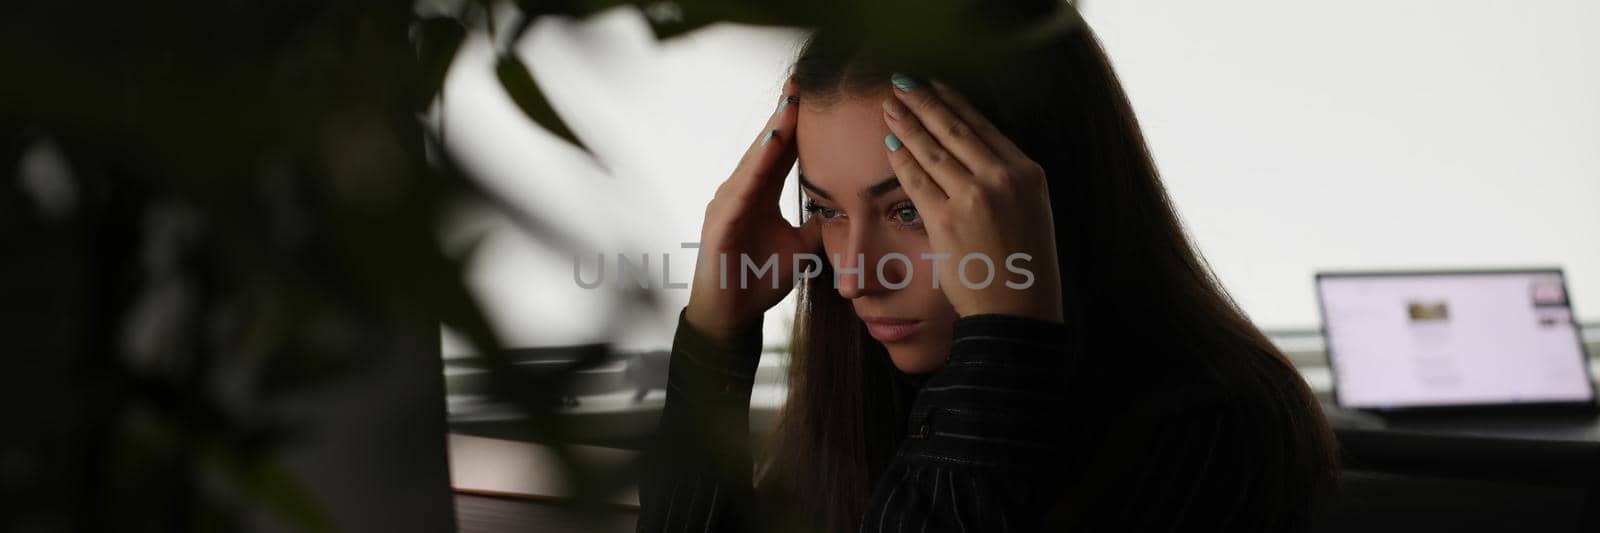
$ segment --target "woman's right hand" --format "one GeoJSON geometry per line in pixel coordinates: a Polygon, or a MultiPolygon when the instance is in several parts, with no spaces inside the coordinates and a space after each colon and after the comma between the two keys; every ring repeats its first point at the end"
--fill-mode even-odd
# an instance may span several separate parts
{"type": "MultiPolygon", "coordinates": [[[[816,221],[808,220],[799,227],[792,226],[781,214],[779,202],[784,182],[798,155],[794,140],[798,113],[798,101],[792,82],[785,85],[784,97],[762,131],[748,148],[731,176],[721,184],[706,208],[697,262],[685,318],[697,331],[718,342],[729,342],[781,300],[796,284],[794,255],[802,253],[817,253],[822,240],[816,221]],[[742,257],[748,257],[758,269],[772,257],[776,257],[776,268],[757,277],[751,271],[746,288],[740,289],[742,257]],[[720,270],[725,253],[725,276],[720,270]],[[778,277],[775,289],[772,276],[778,277]]],[[[821,265],[803,260],[801,269],[814,269],[821,265]]]]}

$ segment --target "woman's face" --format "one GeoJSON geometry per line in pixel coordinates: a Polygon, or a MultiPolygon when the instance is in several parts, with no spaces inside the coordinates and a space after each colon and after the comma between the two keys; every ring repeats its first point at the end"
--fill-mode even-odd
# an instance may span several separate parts
{"type": "Polygon", "coordinates": [[[940,368],[949,352],[956,313],[940,289],[935,288],[931,261],[922,255],[932,252],[919,214],[894,177],[883,140],[890,132],[882,118],[881,100],[892,97],[886,84],[882,93],[866,97],[845,98],[826,106],[808,106],[804,97],[800,99],[797,132],[799,172],[808,214],[821,222],[824,253],[838,277],[839,294],[848,300],[871,335],[885,346],[897,368],[906,373],[926,373],[940,368]]]}

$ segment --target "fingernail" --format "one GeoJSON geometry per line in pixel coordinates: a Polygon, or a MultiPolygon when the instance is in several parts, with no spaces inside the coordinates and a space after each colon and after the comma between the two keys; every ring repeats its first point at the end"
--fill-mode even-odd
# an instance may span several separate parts
{"type": "Polygon", "coordinates": [[[782,98],[775,112],[775,114],[781,113],[786,107],[792,103],[796,102],[798,99],[798,95],[789,95],[782,98]]]}
{"type": "Polygon", "coordinates": [[[773,138],[777,136],[778,132],[775,128],[774,130],[769,130],[762,138],[759,144],[763,147],[769,141],[773,138]]]}
{"type": "Polygon", "coordinates": [[[905,92],[912,92],[918,85],[911,77],[901,73],[892,73],[890,80],[892,85],[898,89],[905,92]]]}
{"type": "Polygon", "coordinates": [[[891,152],[897,151],[903,147],[902,142],[892,133],[887,135],[884,139],[885,144],[891,152]]]}

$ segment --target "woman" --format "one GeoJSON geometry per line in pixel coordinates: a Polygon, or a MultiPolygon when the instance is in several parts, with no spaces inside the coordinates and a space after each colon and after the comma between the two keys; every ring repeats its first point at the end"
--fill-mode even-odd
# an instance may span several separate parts
{"type": "Polygon", "coordinates": [[[639,531],[1288,531],[1306,529],[1319,496],[1335,484],[1338,456],[1319,405],[1292,366],[1231,302],[1190,244],[1162,188],[1129,104],[1092,33],[1084,26],[1002,63],[906,76],[892,57],[819,30],[802,50],[775,114],[707,208],[697,274],[674,341],[668,397],[648,476],[641,485],[639,531]],[[748,402],[761,344],[761,315],[799,284],[787,401],[756,469],[748,439],[748,402]],[[782,219],[777,202],[785,175],[798,162],[807,218],[798,229],[782,219]],[[776,255],[776,287],[766,277],[739,289],[740,254],[759,264],[776,255]],[[807,252],[822,258],[820,276],[797,275],[807,252]],[[730,270],[714,268],[723,253],[730,270]]]}

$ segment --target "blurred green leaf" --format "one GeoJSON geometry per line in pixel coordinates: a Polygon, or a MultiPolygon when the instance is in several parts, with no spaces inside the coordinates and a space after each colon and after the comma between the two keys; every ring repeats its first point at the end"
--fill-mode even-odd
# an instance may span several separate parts
{"type": "Polygon", "coordinates": [[[610,8],[638,3],[630,0],[517,0],[516,4],[521,14],[519,19],[513,24],[507,43],[511,49],[537,20],[545,16],[559,16],[583,18],[610,8]]]}
{"type": "Polygon", "coordinates": [[[724,22],[753,25],[809,26],[822,21],[814,15],[816,9],[831,2],[810,3],[804,2],[783,2],[767,0],[685,0],[681,1],[636,2],[649,21],[652,30],[658,40],[672,39],[719,22],[724,22]]]}
{"type": "Polygon", "coordinates": [[[230,464],[229,472],[234,475],[241,486],[279,512],[286,521],[307,531],[322,532],[334,531],[331,521],[305,488],[276,455],[254,458],[246,464],[230,464]]]}
{"type": "Polygon", "coordinates": [[[421,86],[422,92],[421,101],[424,106],[438,95],[455,56],[466,36],[466,30],[459,20],[451,17],[433,17],[419,20],[416,27],[417,46],[422,79],[421,86]]]}
{"type": "Polygon", "coordinates": [[[591,152],[565,124],[549,103],[525,64],[514,54],[508,53],[500,56],[496,65],[496,74],[503,87],[519,108],[532,120],[552,133],[568,141],[593,156],[591,152]]]}

